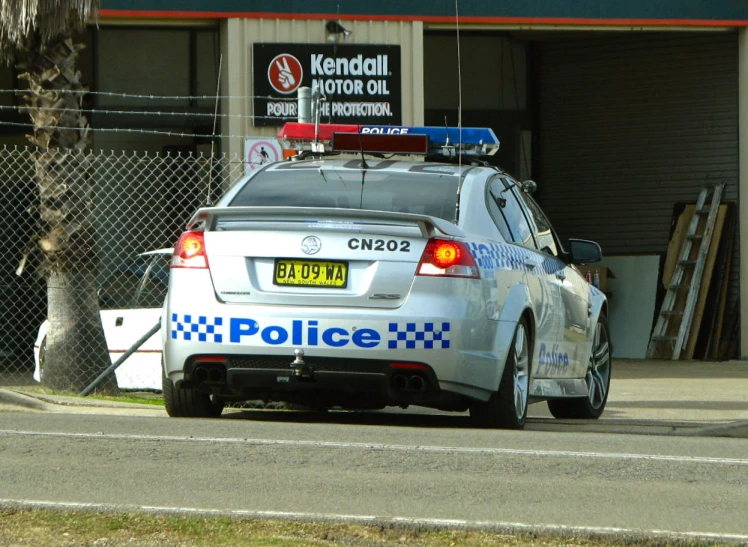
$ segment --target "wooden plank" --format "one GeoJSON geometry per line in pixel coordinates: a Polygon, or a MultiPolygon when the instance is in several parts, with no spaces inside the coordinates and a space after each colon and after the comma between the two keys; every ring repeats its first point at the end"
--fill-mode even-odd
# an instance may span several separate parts
{"type": "Polygon", "coordinates": [[[725,322],[727,326],[722,335],[719,343],[718,360],[725,360],[738,358],[738,348],[740,324],[740,302],[734,302],[725,322]]]}
{"type": "Polygon", "coordinates": [[[711,350],[706,356],[715,359],[719,359],[719,349],[722,337],[727,305],[727,297],[729,290],[730,277],[732,264],[733,249],[735,241],[737,222],[737,212],[734,204],[728,209],[729,213],[725,227],[726,242],[724,251],[726,259],[723,276],[719,302],[716,313],[716,323],[711,334],[711,340],[709,345],[711,350]]]}
{"type": "MultiPolygon", "coordinates": [[[[729,276],[732,260],[732,252],[727,257],[725,268],[726,268],[726,273],[722,280],[721,294],[720,295],[717,311],[717,322],[712,335],[711,352],[711,357],[717,359],[719,343],[721,338],[727,301],[727,296],[729,289],[729,276]]],[[[732,248],[732,241],[729,247],[732,248]]]]}
{"type": "Polygon", "coordinates": [[[727,205],[723,204],[719,206],[712,235],[711,240],[704,264],[698,295],[694,309],[693,316],[686,345],[681,354],[681,359],[693,359],[694,350],[699,332],[713,272],[716,258],[727,212],[727,205]]]}

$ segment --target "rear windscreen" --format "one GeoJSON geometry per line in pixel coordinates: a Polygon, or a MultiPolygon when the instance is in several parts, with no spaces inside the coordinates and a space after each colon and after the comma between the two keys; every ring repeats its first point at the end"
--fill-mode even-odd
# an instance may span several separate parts
{"type": "Polygon", "coordinates": [[[344,168],[289,168],[261,172],[251,179],[237,194],[229,206],[280,206],[325,207],[374,210],[428,215],[451,221],[455,220],[458,185],[458,177],[451,173],[423,172],[388,171],[372,169],[367,170],[344,168]]]}

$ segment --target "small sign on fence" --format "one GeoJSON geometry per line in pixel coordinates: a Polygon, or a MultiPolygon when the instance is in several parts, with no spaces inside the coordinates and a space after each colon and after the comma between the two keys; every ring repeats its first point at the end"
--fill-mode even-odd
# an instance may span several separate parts
{"type": "Polygon", "coordinates": [[[277,139],[267,138],[246,138],[244,144],[245,170],[245,175],[250,173],[264,164],[282,160],[283,156],[281,145],[277,139]]]}

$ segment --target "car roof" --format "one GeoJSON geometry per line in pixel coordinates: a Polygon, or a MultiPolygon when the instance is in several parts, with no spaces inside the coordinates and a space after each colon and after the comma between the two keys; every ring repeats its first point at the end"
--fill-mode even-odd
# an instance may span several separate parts
{"type": "MultiPolygon", "coordinates": [[[[390,171],[401,172],[417,172],[432,173],[436,172],[456,175],[463,174],[477,167],[488,167],[499,172],[503,172],[500,168],[486,164],[477,165],[468,160],[463,161],[462,164],[445,162],[403,159],[379,158],[368,155],[364,158],[370,166],[378,165],[383,162],[387,162],[386,169],[390,171]]],[[[272,171],[307,167],[311,169],[323,166],[327,168],[361,170],[361,157],[352,155],[346,158],[340,156],[295,160],[277,162],[269,164],[264,170],[272,171]]],[[[377,167],[382,170],[382,165],[377,167]]]]}

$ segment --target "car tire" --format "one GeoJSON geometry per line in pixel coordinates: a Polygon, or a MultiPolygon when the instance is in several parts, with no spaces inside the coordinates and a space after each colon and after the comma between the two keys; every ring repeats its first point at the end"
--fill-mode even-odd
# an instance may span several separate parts
{"type": "Polygon", "coordinates": [[[225,405],[223,400],[195,390],[191,388],[179,388],[167,377],[163,376],[162,380],[163,396],[166,410],[168,415],[172,417],[205,418],[216,418],[220,416],[225,405]]]}
{"type": "Polygon", "coordinates": [[[585,378],[589,396],[582,398],[548,400],[548,407],[552,415],[558,419],[597,419],[602,415],[608,398],[611,374],[611,355],[610,332],[607,320],[604,314],[601,314],[596,324],[590,360],[585,378]]]}
{"type": "Polygon", "coordinates": [[[527,417],[531,363],[531,339],[527,320],[523,317],[517,324],[510,348],[508,352],[504,369],[498,391],[486,402],[475,402],[470,407],[470,415],[472,420],[481,427],[514,429],[523,429],[527,417]]]}

